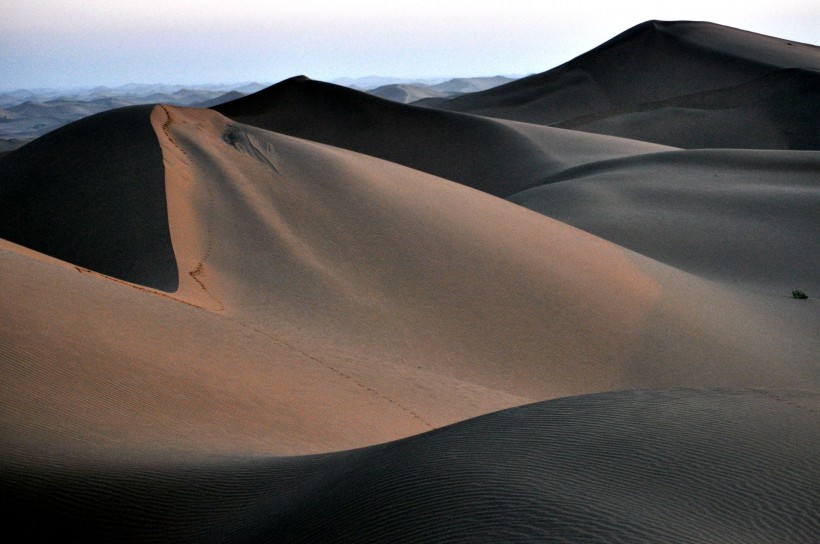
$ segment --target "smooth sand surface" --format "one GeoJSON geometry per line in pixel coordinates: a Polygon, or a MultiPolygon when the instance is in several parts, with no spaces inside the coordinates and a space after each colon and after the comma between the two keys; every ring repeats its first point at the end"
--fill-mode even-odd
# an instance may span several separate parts
{"type": "Polygon", "coordinates": [[[774,295],[787,295],[797,288],[820,293],[820,255],[816,250],[820,238],[818,173],[820,169],[820,153],[795,151],[705,150],[663,153],[585,165],[545,180],[545,184],[508,197],[514,202],[681,269],[729,284],[751,286],[774,295]]]}
{"type": "Polygon", "coordinates": [[[252,95],[215,107],[217,111],[236,121],[261,128],[364,153],[470,186],[497,196],[506,196],[535,185],[541,176],[590,161],[661,151],[670,149],[654,144],[471,116],[396,103],[354,90],[300,76],[282,82],[252,95]]]}
{"type": "Polygon", "coordinates": [[[661,100],[744,84],[778,70],[793,68],[820,70],[820,54],[817,46],[763,35],[705,22],[675,21],[649,21],[633,27],[598,47],[556,68],[485,91],[445,101],[434,106],[443,109],[540,124],[552,124],[578,117],[661,100]]]}
{"type": "MultiPolygon", "coordinates": [[[[371,157],[238,124],[212,111],[158,106],[148,112],[164,157],[169,226],[178,273],[178,290],[166,294],[111,280],[85,267],[35,260],[12,245],[3,250],[7,292],[27,294],[2,298],[6,359],[15,362],[3,376],[4,427],[20,448],[84,447],[152,452],[156,450],[297,453],[341,449],[401,437],[523,402],[569,395],[641,387],[690,386],[816,388],[820,378],[813,364],[817,350],[815,302],[768,298],[707,281],[474,189],[371,157]]],[[[112,228],[104,214],[83,216],[83,227],[93,233],[112,228]]],[[[66,213],[85,204],[66,185],[59,194],[66,213]]],[[[151,244],[165,245],[165,236],[156,233],[151,244]]]]}
{"type": "MultiPolygon", "coordinates": [[[[818,151],[750,150],[687,150],[609,136],[405,106],[299,77],[225,105],[225,112],[160,105],[112,111],[69,125],[0,158],[0,500],[10,530],[87,541],[407,541],[579,541],[812,542],[820,533],[819,335],[817,267],[818,151]],[[792,299],[791,289],[805,289],[807,300],[792,299]]],[[[620,41],[649,32],[642,53],[679,56],[683,67],[738,57],[726,80],[780,63],[767,38],[687,24],[641,26],[620,41]],[[686,55],[707,36],[712,48],[686,55]]]]}
{"type": "Polygon", "coordinates": [[[820,116],[820,71],[799,69],[786,69],[777,71],[747,83],[714,91],[707,91],[571,119],[554,125],[559,127],[641,140],[690,149],[723,148],[804,150],[820,150],[820,132],[816,129],[820,116]]]}

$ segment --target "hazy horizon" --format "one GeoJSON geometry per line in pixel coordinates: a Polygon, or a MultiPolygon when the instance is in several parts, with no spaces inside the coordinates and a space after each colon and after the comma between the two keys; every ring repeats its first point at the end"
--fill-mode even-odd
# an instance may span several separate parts
{"type": "Polygon", "coordinates": [[[0,90],[116,86],[132,83],[187,85],[260,81],[271,82],[302,74],[321,80],[373,76],[419,78],[465,77],[538,73],[559,65],[645,20],[703,20],[805,43],[817,44],[820,7],[814,1],[794,0],[775,5],[755,0],[742,5],[703,1],[666,5],[640,1],[621,1],[615,11],[608,2],[584,1],[553,7],[525,2],[508,2],[501,6],[476,6],[463,1],[441,3],[419,0],[406,7],[373,2],[353,2],[343,5],[307,0],[295,6],[274,7],[260,0],[249,1],[226,9],[223,2],[113,2],[92,6],[76,0],[34,0],[9,6],[0,25],[0,51],[6,67],[0,83],[0,90]]]}

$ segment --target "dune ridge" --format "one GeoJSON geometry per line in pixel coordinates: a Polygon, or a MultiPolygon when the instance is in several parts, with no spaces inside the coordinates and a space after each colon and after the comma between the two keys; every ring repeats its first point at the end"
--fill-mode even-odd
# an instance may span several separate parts
{"type": "Polygon", "coordinates": [[[635,26],[597,47],[549,71],[524,78],[492,89],[437,103],[431,107],[539,124],[552,124],[579,117],[655,101],[743,84],[778,70],[793,68],[820,70],[820,55],[816,46],[758,34],[711,23],[691,21],[649,21],[635,26]]]}
{"type": "Polygon", "coordinates": [[[497,196],[506,196],[529,187],[541,176],[589,161],[666,150],[670,148],[652,144],[464,115],[391,102],[351,89],[298,76],[253,94],[212,108],[237,122],[374,156],[466,185],[497,196]]]}
{"type": "Polygon", "coordinates": [[[32,142],[0,159],[0,237],[83,267],[122,279],[168,291],[177,288],[177,271],[168,228],[162,158],[149,116],[153,106],[135,106],[103,113],[81,120],[32,142]]]}
{"type": "MultiPolygon", "coordinates": [[[[11,534],[99,542],[341,542],[567,541],[810,542],[820,538],[820,384],[817,285],[819,151],[776,149],[685,149],[569,129],[403,105],[299,77],[212,109],[151,105],[92,116],[0,157],[0,505],[11,534]],[[805,300],[789,296],[794,287],[809,291],[805,300]]],[[[523,82],[521,98],[555,84],[591,122],[620,122],[639,112],[659,121],[678,107],[698,107],[706,141],[754,126],[740,114],[765,117],[747,142],[786,148],[811,138],[810,120],[789,128],[788,116],[815,111],[803,102],[776,107],[778,92],[811,95],[816,48],[702,23],[649,23],[628,31],[572,64],[599,70],[590,84],[581,70],[553,80],[550,73],[523,82]],[[582,92],[610,88],[600,101],[614,113],[594,113],[582,92]],[[641,91],[631,76],[666,61],[641,91]],[[746,104],[732,118],[744,122],[719,128],[732,104],[746,104]]],[[[549,100],[513,107],[501,100],[502,111],[553,115],[549,100]]],[[[678,143],[687,148],[694,133],[682,130],[678,143]]]]}
{"type": "Polygon", "coordinates": [[[793,68],[776,71],[750,82],[731,87],[672,98],[562,121],[553,126],[652,142],[689,149],[723,148],[803,150],[820,150],[820,139],[816,127],[820,114],[820,71],[793,68]]]}

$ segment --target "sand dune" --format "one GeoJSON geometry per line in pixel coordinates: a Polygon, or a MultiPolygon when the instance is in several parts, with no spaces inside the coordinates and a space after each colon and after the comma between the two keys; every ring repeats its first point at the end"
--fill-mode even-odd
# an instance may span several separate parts
{"type": "Polygon", "coordinates": [[[817,130],[817,122],[820,117],[820,71],[789,69],[777,71],[747,83],[714,91],[708,91],[567,120],[555,126],[652,142],[690,149],[699,148],[723,148],[820,150],[820,135],[817,130]]]}
{"type": "Polygon", "coordinates": [[[371,155],[470,186],[494,195],[505,196],[535,185],[541,176],[586,162],[669,149],[646,143],[488,119],[439,111],[391,102],[354,90],[302,77],[290,79],[256,93],[213,109],[241,123],[371,155]]]}
{"type": "Polygon", "coordinates": [[[411,103],[420,100],[430,98],[442,98],[454,96],[452,93],[441,91],[431,86],[416,84],[392,84],[379,87],[369,91],[368,94],[389,100],[401,103],[411,103]]]}
{"type": "MultiPolygon", "coordinates": [[[[186,257],[187,248],[174,244],[181,270],[194,270],[203,262],[201,279],[211,297],[226,309],[262,326],[288,326],[311,347],[323,342],[347,356],[366,361],[394,360],[510,393],[537,398],[638,386],[651,378],[652,385],[669,384],[682,377],[725,385],[737,377],[732,364],[741,365],[747,384],[767,385],[774,356],[755,334],[734,338],[721,322],[746,322],[751,329],[779,325],[749,322],[742,295],[729,305],[730,293],[717,294],[714,286],[589,235],[474,190],[372,158],[236,124],[211,112],[173,109],[169,131],[192,165],[191,177],[207,187],[214,206],[208,225],[198,217],[186,218],[183,223],[211,233],[207,259],[201,261],[201,248],[186,257]],[[670,318],[687,339],[688,356],[677,350],[670,360],[657,353],[649,357],[659,374],[637,380],[622,368],[647,346],[664,345],[662,330],[646,335],[644,325],[649,314],[670,318]],[[726,374],[699,367],[703,349],[726,361],[726,374]],[[704,319],[708,308],[736,314],[704,319]],[[689,322],[694,301],[699,305],[697,322],[689,322]],[[607,300],[606,307],[595,303],[599,297],[607,300]],[[585,335],[591,329],[604,334],[585,335]],[[704,326],[715,334],[703,335],[704,326]]],[[[180,293],[202,293],[187,277],[182,273],[180,293]]],[[[792,373],[785,370],[779,379],[787,380],[792,373]]]]}
{"type": "MultiPolygon", "coordinates": [[[[5,295],[0,298],[0,359],[4,364],[0,385],[0,458],[28,458],[33,466],[48,465],[61,458],[103,462],[107,459],[178,459],[188,455],[289,455],[349,448],[429,430],[413,415],[323,361],[253,327],[133,285],[112,281],[91,271],[44,258],[3,241],[0,260],[5,295]]],[[[431,395],[459,399],[448,415],[453,421],[502,406],[517,405],[525,400],[459,386],[455,379],[428,386],[431,395]]],[[[392,365],[385,363],[383,370],[389,374],[392,365]]]]}
{"type": "Polygon", "coordinates": [[[586,165],[547,179],[543,185],[508,197],[511,201],[570,224],[663,262],[699,275],[733,284],[742,284],[774,293],[787,294],[797,287],[820,293],[820,257],[817,252],[820,229],[817,220],[820,198],[817,182],[820,169],[820,152],[797,152],[711,150],[662,153],[586,165]]]}
{"type": "Polygon", "coordinates": [[[136,106],[99,114],[79,121],[36,140],[0,160],[0,237],[72,263],[129,281],[169,291],[175,290],[178,284],[176,267],[168,225],[162,157],[149,116],[153,106],[136,106]]]}
{"type": "Polygon", "coordinates": [[[456,78],[434,85],[418,83],[397,83],[380,86],[374,89],[368,90],[368,94],[401,103],[411,103],[421,100],[444,99],[459,95],[489,89],[512,81],[514,79],[501,76],[490,77],[456,78]]]}
{"type": "MultiPolygon", "coordinates": [[[[163,294],[107,279],[96,270],[41,262],[13,246],[4,250],[8,290],[28,296],[3,298],[3,359],[16,362],[3,376],[3,431],[19,449],[81,449],[91,442],[104,450],[150,452],[154,450],[301,453],[370,445],[532,400],[636,387],[713,386],[817,387],[820,377],[811,362],[817,351],[815,303],[757,297],[705,281],[548,218],[470,188],[371,157],[238,124],[212,111],[158,106],[151,111],[126,110],[137,127],[149,116],[163,156],[169,228],[177,273],[175,291],[163,294]]],[[[127,224],[113,225],[106,198],[120,203],[127,178],[110,178],[110,191],[97,198],[93,213],[85,213],[84,184],[57,186],[53,194],[86,230],[117,238],[131,231],[127,224]]],[[[74,241],[78,255],[103,246],[94,237],[74,241]]],[[[81,147],[89,157],[74,156],[80,166],[99,157],[97,146],[81,147]]],[[[166,241],[158,235],[146,239],[148,255],[166,241]]],[[[120,162],[124,171],[138,172],[143,159],[130,154],[137,163],[120,162]]],[[[151,183],[139,184],[150,195],[151,183]]]]}
{"type": "MultiPolygon", "coordinates": [[[[325,83],[296,78],[210,110],[161,105],[114,110],[72,124],[0,157],[0,498],[10,530],[23,530],[34,540],[241,542],[284,541],[578,541],[811,542],[820,534],[820,440],[818,266],[819,151],[718,149],[688,150],[618,137],[403,105],[325,83]],[[808,300],[792,299],[791,289],[806,289],[808,300]]],[[[811,140],[810,122],[785,122],[814,110],[802,103],[777,107],[777,89],[812,95],[812,71],[816,48],[700,23],[650,24],[638,26],[551,75],[523,81],[520,97],[560,83],[577,123],[599,106],[582,98],[605,88],[603,106],[617,112],[584,118],[590,125],[640,128],[648,139],[659,126],[634,124],[643,113],[659,123],[670,108],[701,108],[697,123],[681,128],[678,143],[689,148],[697,131],[718,144],[751,130],[748,142],[780,148],[811,140]],[[661,67],[640,86],[631,77],[654,62],[661,67]],[[595,67],[595,86],[569,81],[595,67]]],[[[544,102],[498,103],[499,111],[554,116],[544,102]]]]}
{"type": "Polygon", "coordinates": [[[743,84],[778,70],[793,68],[820,70],[820,55],[816,46],[757,34],[710,23],[649,21],[633,27],[596,48],[556,68],[489,90],[460,97],[438,104],[437,108],[541,124],[552,124],[581,116],[743,84]]]}
{"type": "Polygon", "coordinates": [[[811,543],[820,533],[816,512],[820,504],[820,471],[816,462],[820,449],[816,428],[820,422],[820,400],[816,394],[755,391],[674,390],[613,393],[522,406],[389,444],[322,456],[272,459],[233,458],[154,464],[125,459],[97,466],[62,461],[36,471],[3,462],[0,491],[10,530],[22,530],[33,537],[77,538],[84,541],[299,542],[451,542],[456,541],[557,542],[670,541],[811,543]]]}

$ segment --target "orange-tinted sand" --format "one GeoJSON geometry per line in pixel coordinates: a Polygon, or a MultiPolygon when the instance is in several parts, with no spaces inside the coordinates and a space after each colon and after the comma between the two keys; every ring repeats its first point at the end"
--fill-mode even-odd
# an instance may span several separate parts
{"type": "MultiPolygon", "coordinates": [[[[537,100],[520,109],[504,102],[511,92],[570,97],[578,88],[550,72],[450,102],[486,105],[460,109],[510,120],[406,106],[300,77],[210,110],[157,105],[111,111],[73,123],[0,158],[0,499],[15,528],[89,541],[595,541],[806,542],[819,535],[820,353],[817,269],[820,152],[767,144],[789,119],[760,120],[762,150],[684,150],[648,142],[537,125],[556,113],[537,100]],[[809,292],[807,301],[791,298],[792,288],[809,292]]],[[[817,49],[703,23],[650,24],[637,27],[567,65],[594,69],[625,117],[634,105],[704,92],[729,104],[735,90],[781,85],[769,71],[819,65],[817,49]],[[709,66],[712,76],[685,82],[650,63],[642,66],[653,85],[635,89],[631,64],[613,64],[611,54],[635,50],[662,66],[674,58],[683,66],[709,66]]],[[[721,134],[720,116],[702,115],[712,134],[721,134]]],[[[629,127],[613,115],[587,121],[629,127]]]]}

